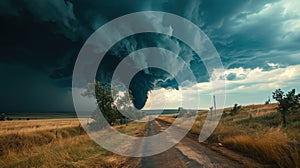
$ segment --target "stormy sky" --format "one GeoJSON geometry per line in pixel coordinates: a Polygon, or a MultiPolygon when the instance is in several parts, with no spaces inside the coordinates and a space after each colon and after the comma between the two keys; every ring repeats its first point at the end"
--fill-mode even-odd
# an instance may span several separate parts
{"type": "MultiPolygon", "coordinates": [[[[251,0],[235,1],[215,0],[161,1],[163,0],[141,1],[135,0],[129,1],[109,0],[111,1],[95,0],[76,1],[72,0],[0,0],[0,47],[1,51],[0,62],[0,70],[1,112],[32,111],[73,111],[72,95],[71,93],[73,68],[80,49],[90,35],[104,24],[123,15],[135,12],[152,10],[172,13],[183,17],[191,21],[202,29],[210,39],[218,51],[225,69],[227,92],[226,105],[230,106],[235,103],[243,104],[262,103],[270,96],[272,91],[279,87],[285,90],[293,88],[300,92],[300,2],[296,0],[251,0]]],[[[101,67],[108,72],[112,62],[118,62],[119,58],[135,50],[145,47],[162,47],[172,50],[178,50],[178,54],[184,59],[189,59],[191,68],[197,76],[197,84],[191,86],[206,93],[210,80],[202,64],[186,46],[171,38],[167,38],[156,34],[145,34],[126,38],[106,54],[107,60],[101,67]]],[[[152,106],[159,106],[160,100],[158,96],[163,95],[169,102],[168,108],[176,108],[178,100],[178,84],[161,71],[151,70],[151,72],[140,72],[131,86],[137,101],[136,104],[139,108],[148,107],[151,99],[152,106]]],[[[202,108],[207,108],[211,101],[208,99],[203,102],[202,108]]],[[[98,80],[107,80],[100,74],[98,80]]],[[[195,95],[191,95],[190,99],[194,101],[195,95]]],[[[78,87],[78,92],[83,91],[78,87]]]]}

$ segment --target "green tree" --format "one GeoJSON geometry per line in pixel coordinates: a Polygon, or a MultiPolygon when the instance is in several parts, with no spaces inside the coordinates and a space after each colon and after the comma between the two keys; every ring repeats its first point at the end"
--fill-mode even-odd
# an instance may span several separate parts
{"type": "Polygon", "coordinates": [[[117,110],[115,105],[114,104],[113,99],[111,95],[112,93],[110,88],[104,86],[99,82],[95,82],[93,83],[89,83],[86,91],[82,93],[82,96],[95,97],[98,105],[98,107],[92,115],[91,118],[95,120],[97,122],[91,125],[96,126],[97,125],[101,127],[104,122],[102,119],[100,112],[103,115],[109,124],[113,125],[115,124],[117,119],[121,117],[121,115],[117,110]]]}
{"type": "Polygon", "coordinates": [[[81,95],[91,97],[95,97],[97,102],[98,106],[94,113],[92,114],[91,118],[95,120],[95,122],[90,123],[90,126],[96,129],[103,126],[104,125],[103,116],[111,126],[119,123],[120,121],[125,119],[127,121],[127,117],[134,119],[139,119],[142,117],[142,113],[136,112],[135,111],[133,107],[131,106],[133,98],[131,92],[126,92],[122,94],[124,95],[120,94],[119,90],[115,88],[106,87],[99,82],[89,83],[87,90],[81,95]],[[126,116],[122,115],[118,110],[118,107],[123,112],[126,116]],[[114,102],[113,96],[114,97],[116,102],[114,102]],[[130,95],[128,96],[124,96],[126,94],[130,95]]]}
{"type": "Polygon", "coordinates": [[[296,95],[295,90],[296,89],[293,89],[287,93],[285,95],[284,92],[280,89],[276,89],[273,93],[272,91],[273,96],[273,100],[274,98],[278,103],[278,107],[277,109],[281,114],[282,125],[285,126],[286,126],[286,117],[287,113],[292,111],[299,107],[300,94],[296,95]]]}

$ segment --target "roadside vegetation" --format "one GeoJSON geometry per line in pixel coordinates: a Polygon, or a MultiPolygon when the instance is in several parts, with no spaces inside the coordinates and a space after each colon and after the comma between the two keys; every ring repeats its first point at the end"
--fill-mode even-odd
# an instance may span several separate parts
{"type": "MultiPolygon", "coordinates": [[[[281,114],[277,112],[278,104],[270,104],[268,105],[253,105],[242,107],[241,111],[234,116],[229,115],[225,115],[222,119],[218,127],[208,141],[212,143],[220,142],[226,147],[243,153],[246,155],[262,162],[272,163],[280,167],[299,167],[300,163],[299,156],[300,148],[299,144],[300,136],[299,128],[300,124],[300,117],[299,112],[290,113],[286,116],[288,121],[285,127],[281,122],[281,114]]],[[[228,110],[225,110],[225,114],[227,114],[228,110]]]]}
{"type": "MultiPolygon", "coordinates": [[[[285,125],[283,121],[281,109],[280,107],[280,103],[266,104],[260,105],[256,105],[240,106],[236,104],[233,107],[225,108],[222,118],[214,132],[207,141],[210,144],[217,144],[221,143],[226,148],[231,149],[249,157],[251,157],[263,163],[273,164],[274,166],[283,167],[300,167],[300,112],[299,108],[290,108],[284,112],[285,116],[285,125]]],[[[200,132],[206,117],[210,116],[208,109],[207,111],[199,111],[197,118],[190,132],[197,136],[200,132]]],[[[165,116],[163,115],[158,118],[171,124],[176,119],[176,115],[171,115],[165,116]]]]}

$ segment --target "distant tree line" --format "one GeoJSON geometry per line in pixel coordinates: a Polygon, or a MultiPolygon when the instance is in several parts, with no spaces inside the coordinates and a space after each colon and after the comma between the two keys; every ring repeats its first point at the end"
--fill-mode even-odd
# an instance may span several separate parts
{"type": "Polygon", "coordinates": [[[3,113],[1,114],[0,115],[0,121],[1,121],[10,120],[8,121],[12,120],[13,120],[13,119],[9,117],[4,113],[3,113]]]}

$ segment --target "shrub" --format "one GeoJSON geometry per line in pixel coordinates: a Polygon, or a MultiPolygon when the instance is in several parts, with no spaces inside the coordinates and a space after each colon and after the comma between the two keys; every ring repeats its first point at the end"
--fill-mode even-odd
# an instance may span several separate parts
{"type": "Polygon", "coordinates": [[[298,108],[299,108],[300,94],[296,94],[295,91],[295,89],[293,89],[287,93],[285,95],[284,92],[280,89],[276,89],[273,93],[273,100],[274,98],[277,102],[278,100],[278,107],[277,109],[279,113],[280,111],[283,126],[286,126],[286,114],[289,112],[293,111],[298,108]]]}
{"type": "Polygon", "coordinates": [[[238,107],[238,104],[235,104],[233,107],[233,108],[230,112],[231,115],[235,115],[236,114],[240,111],[241,107],[240,104],[238,107]]]}
{"type": "Polygon", "coordinates": [[[0,121],[2,121],[6,120],[6,114],[4,113],[3,112],[0,116],[0,121]]]}

